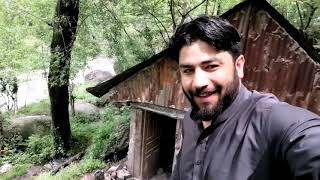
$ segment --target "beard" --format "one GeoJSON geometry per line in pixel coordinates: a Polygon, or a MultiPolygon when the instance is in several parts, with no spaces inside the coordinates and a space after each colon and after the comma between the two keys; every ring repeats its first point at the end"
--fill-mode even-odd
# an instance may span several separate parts
{"type": "MultiPolygon", "coordinates": [[[[221,115],[232,103],[235,99],[239,91],[239,78],[236,73],[235,71],[233,75],[233,80],[228,84],[227,85],[224,95],[220,97],[216,105],[212,107],[204,107],[200,108],[196,103],[194,99],[194,96],[198,94],[205,93],[210,93],[212,92],[207,92],[208,90],[201,89],[194,91],[196,92],[192,91],[186,92],[183,88],[183,91],[185,95],[190,102],[192,107],[192,110],[190,115],[191,119],[195,120],[196,121],[209,121],[217,119],[217,117],[221,115]]],[[[220,93],[221,95],[222,87],[223,86],[217,85],[214,91],[216,93],[220,93]]]]}

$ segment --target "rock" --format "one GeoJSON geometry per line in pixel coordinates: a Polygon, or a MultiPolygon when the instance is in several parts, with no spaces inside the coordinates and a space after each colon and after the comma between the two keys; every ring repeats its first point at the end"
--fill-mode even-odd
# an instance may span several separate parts
{"type": "Polygon", "coordinates": [[[64,163],[66,159],[62,158],[63,159],[58,159],[51,161],[48,163],[44,165],[44,169],[45,168],[49,170],[51,170],[55,169],[60,166],[64,163]]]}
{"type": "Polygon", "coordinates": [[[17,118],[13,121],[11,125],[5,133],[5,136],[10,136],[10,134],[18,134],[22,136],[22,138],[26,139],[32,135],[35,134],[42,135],[46,135],[50,133],[51,127],[51,117],[43,115],[38,115],[36,116],[26,116],[17,118]]]}
{"type": "Polygon", "coordinates": [[[3,165],[0,167],[0,174],[5,173],[11,170],[13,167],[11,164],[7,163],[3,165]]]}
{"type": "Polygon", "coordinates": [[[107,173],[105,173],[104,176],[104,180],[112,180],[111,174],[107,173]]]}
{"type": "Polygon", "coordinates": [[[94,174],[94,180],[104,180],[104,174],[103,170],[97,170],[94,174]]]}
{"type": "Polygon", "coordinates": [[[106,71],[114,75],[116,74],[114,70],[114,60],[107,57],[99,56],[95,57],[95,58],[88,60],[85,67],[79,70],[79,72],[75,75],[74,80],[72,80],[75,84],[79,84],[84,82],[85,80],[85,76],[95,70],[106,71]]]}
{"type": "Polygon", "coordinates": [[[163,169],[161,168],[160,167],[157,171],[157,174],[160,175],[164,173],[163,169]]]}
{"type": "Polygon", "coordinates": [[[170,179],[170,175],[168,173],[164,172],[165,171],[161,168],[160,167],[157,171],[157,174],[153,176],[150,180],[166,180],[170,179]]]}
{"type": "Polygon", "coordinates": [[[83,180],[94,180],[95,179],[93,174],[86,174],[80,179],[83,180]]]}
{"type": "Polygon", "coordinates": [[[98,114],[99,112],[99,108],[96,106],[90,103],[80,101],[76,101],[74,105],[75,111],[77,113],[90,114],[88,115],[94,114],[98,114]]]}
{"type": "Polygon", "coordinates": [[[117,171],[117,178],[121,179],[122,180],[126,179],[130,177],[131,177],[130,173],[126,170],[125,169],[121,169],[117,171]]]}
{"type": "Polygon", "coordinates": [[[116,171],[123,168],[123,166],[121,165],[116,165],[118,166],[113,166],[108,169],[107,171],[108,173],[116,171]]]}
{"type": "Polygon", "coordinates": [[[100,83],[108,80],[112,78],[113,76],[110,72],[99,70],[93,70],[93,71],[89,73],[86,75],[85,76],[85,81],[96,83],[100,83]]]}
{"type": "Polygon", "coordinates": [[[115,171],[110,173],[112,179],[113,177],[113,179],[117,176],[117,172],[115,171]]]}

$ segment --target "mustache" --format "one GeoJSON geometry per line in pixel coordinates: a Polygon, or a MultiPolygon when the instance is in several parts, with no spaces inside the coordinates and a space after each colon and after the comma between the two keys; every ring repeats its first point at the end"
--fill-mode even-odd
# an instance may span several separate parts
{"type": "Polygon", "coordinates": [[[211,89],[201,88],[200,88],[193,91],[190,91],[190,94],[193,96],[209,96],[215,93],[221,92],[221,87],[218,86],[211,89]]]}

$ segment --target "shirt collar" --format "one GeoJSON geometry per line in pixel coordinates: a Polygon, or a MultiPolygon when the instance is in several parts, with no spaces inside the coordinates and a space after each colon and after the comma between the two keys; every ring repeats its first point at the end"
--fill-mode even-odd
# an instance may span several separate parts
{"type": "Polygon", "coordinates": [[[212,124],[219,123],[224,121],[237,112],[237,110],[241,107],[244,102],[245,101],[249,98],[252,93],[252,92],[248,90],[245,86],[241,84],[238,94],[236,98],[228,108],[215,120],[214,121],[212,124]]]}

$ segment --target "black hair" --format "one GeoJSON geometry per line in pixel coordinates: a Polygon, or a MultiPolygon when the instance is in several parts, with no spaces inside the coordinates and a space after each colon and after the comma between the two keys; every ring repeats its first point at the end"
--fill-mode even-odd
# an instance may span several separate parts
{"type": "Polygon", "coordinates": [[[193,42],[197,40],[201,40],[207,43],[213,47],[217,50],[220,51],[220,50],[227,51],[232,55],[234,59],[238,57],[241,53],[240,41],[241,39],[239,34],[235,27],[231,25],[228,21],[220,17],[214,16],[199,16],[199,17],[178,27],[174,34],[171,38],[169,42],[169,51],[171,57],[178,61],[179,57],[179,53],[182,47],[186,45],[190,45],[193,42]]]}

